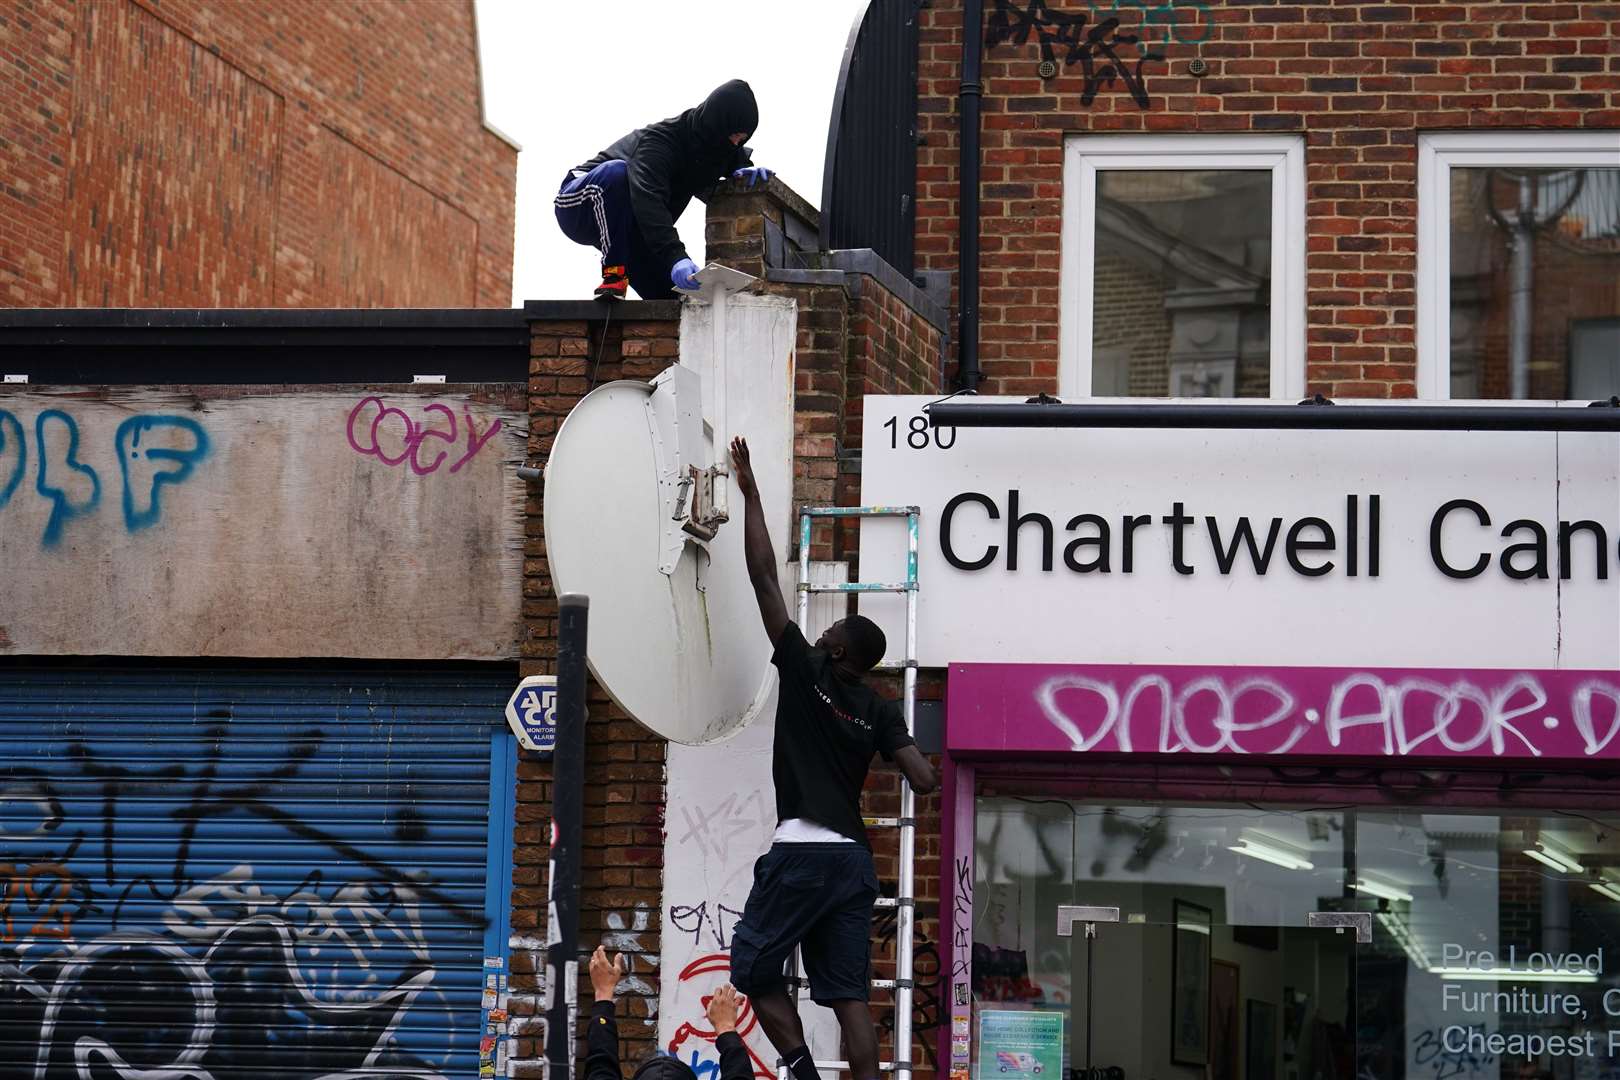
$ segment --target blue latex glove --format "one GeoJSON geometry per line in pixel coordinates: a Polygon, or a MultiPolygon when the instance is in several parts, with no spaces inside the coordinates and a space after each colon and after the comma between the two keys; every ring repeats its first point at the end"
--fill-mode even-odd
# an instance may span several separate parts
{"type": "Polygon", "coordinates": [[[752,188],[769,180],[773,174],[772,169],[756,166],[750,166],[735,171],[732,175],[733,180],[743,181],[747,188],[752,188]]]}
{"type": "Polygon", "coordinates": [[[698,268],[690,258],[683,258],[672,267],[671,274],[671,280],[674,286],[679,289],[696,290],[700,288],[700,284],[695,280],[695,276],[698,272],[698,268]]]}

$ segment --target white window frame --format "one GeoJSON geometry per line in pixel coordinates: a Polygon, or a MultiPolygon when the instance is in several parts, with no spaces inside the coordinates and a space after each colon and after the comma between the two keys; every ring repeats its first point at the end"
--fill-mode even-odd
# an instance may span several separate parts
{"type": "Polygon", "coordinates": [[[1306,188],[1304,136],[1295,135],[1166,134],[1078,135],[1066,139],[1061,246],[1059,396],[1068,399],[1092,398],[1094,291],[1092,286],[1096,236],[1094,213],[1098,170],[1161,170],[1266,169],[1272,176],[1271,325],[1270,392],[1273,398],[1302,398],[1305,389],[1306,188]]]}
{"type": "Polygon", "coordinates": [[[1419,399],[1451,400],[1450,265],[1450,170],[1459,167],[1515,166],[1541,168],[1574,167],[1620,167],[1620,131],[1492,130],[1488,131],[1419,133],[1418,143],[1417,338],[1417,390],[1419,399]]]}

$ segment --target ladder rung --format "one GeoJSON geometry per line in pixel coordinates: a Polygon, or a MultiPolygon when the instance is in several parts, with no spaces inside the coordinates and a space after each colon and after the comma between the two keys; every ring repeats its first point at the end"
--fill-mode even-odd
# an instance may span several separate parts
{"type": "Polygon", "coordinates": [[[867,816],[862,819],[864,825],[870,827],[893,828],[891,827],[915,828],[917,819],[906,817],[872,816],[867,816]]]}
{"type": "Polygon", "coordinates": [[[913,659],[888,662],[883,662],[873,666],[870,670],[874,672],[882,673],[901,672],[909,668],[920,668],[919,662],[913,659]]]}
{"type": "Polygon", "coordinates": [[[884,990],[893,990],[899,988],[914,988],[914,983],[912,979],[907,978],[903,979],[870,979],[870,984],[873,989],[884,990]]]}
{"type": "Polygon", "coordinates": [[[889,897],[879,896],[873,903],[874,908],[895,908],[899,906],[898,899],[894,897],[889,897]]]}
{"type": "Polygon", "coordinates": [[[845,582],[820,583],[804,582],[798,584],[797,589],[802,592],[815,593],[900,593],[916,591],[917,587],[916,582],[888,583],[845,582]]]}
{"type": "MultiPolygon", "coordinates": [[[[842,1060],[817,1060],[812,1063],[817,1070],[846,1071],[850,1068],[849,1062],[842,1060]]],[[[894,1072],[896,1066],[896,1062],[880,1062],[879,1067],[880,1072],[894,1072]]],[[[910,1063],[908,1061],[905,1065],[909,1068],[910,1063]]]]}
{"type": "Polygon", "coordinates": [[[896,506],[875,505],[873,506],[839,507],[801,507],[800,512],[801,516],[808,517],[893,516],[907,516],[920,514],[920,506],[896,506]]]}

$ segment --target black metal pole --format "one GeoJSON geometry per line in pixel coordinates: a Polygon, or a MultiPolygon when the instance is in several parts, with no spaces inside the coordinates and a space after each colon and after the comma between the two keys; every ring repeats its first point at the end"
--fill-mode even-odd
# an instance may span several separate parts
{"type": "Polygon", "coordinates": [[[549,1080],[571,1080],[574,1071],[577,1018],[578,957],[578,916],[581,857],[586,679],[586,652],[589,598],[580,594],[565,594],[560,598],[556,702],[557,729],[553,756],[552,817],[548,886],[546,1000],[546,1075],[549,1080]]]}
{"type": "Polygon", "coordinates": [[[962,23],[963,47],[962,76],[959,91],[959,274],[959,324],[958,328],[959,382],[962,389],[975,392],[981,381],[979,346],[980,147],[981,61],[983,47],[982,0],[964,0],[962,23]]]}
{"type": "Polygon", "coordinates": [[[933,427],[1278,429],[1561,431],[1620,432],[1620,409],[1598,401],[1591,407],[1567,407],[1492,405],[1335,405],[1132,403],[1128,404],[990,403],[945,400],[926,407],[933,427]]]}

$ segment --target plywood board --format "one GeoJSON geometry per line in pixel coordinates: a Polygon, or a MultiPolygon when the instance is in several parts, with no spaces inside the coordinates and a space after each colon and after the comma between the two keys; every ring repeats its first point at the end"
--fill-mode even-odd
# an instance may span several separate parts
{"type": "Polygon", "coordinates": [[[525,457],[528,418],[522,386],[377,388],[55,388],[0,391],[0,654],[508,659],[519,651],[525,491],[513,468],[525,457]]]}

